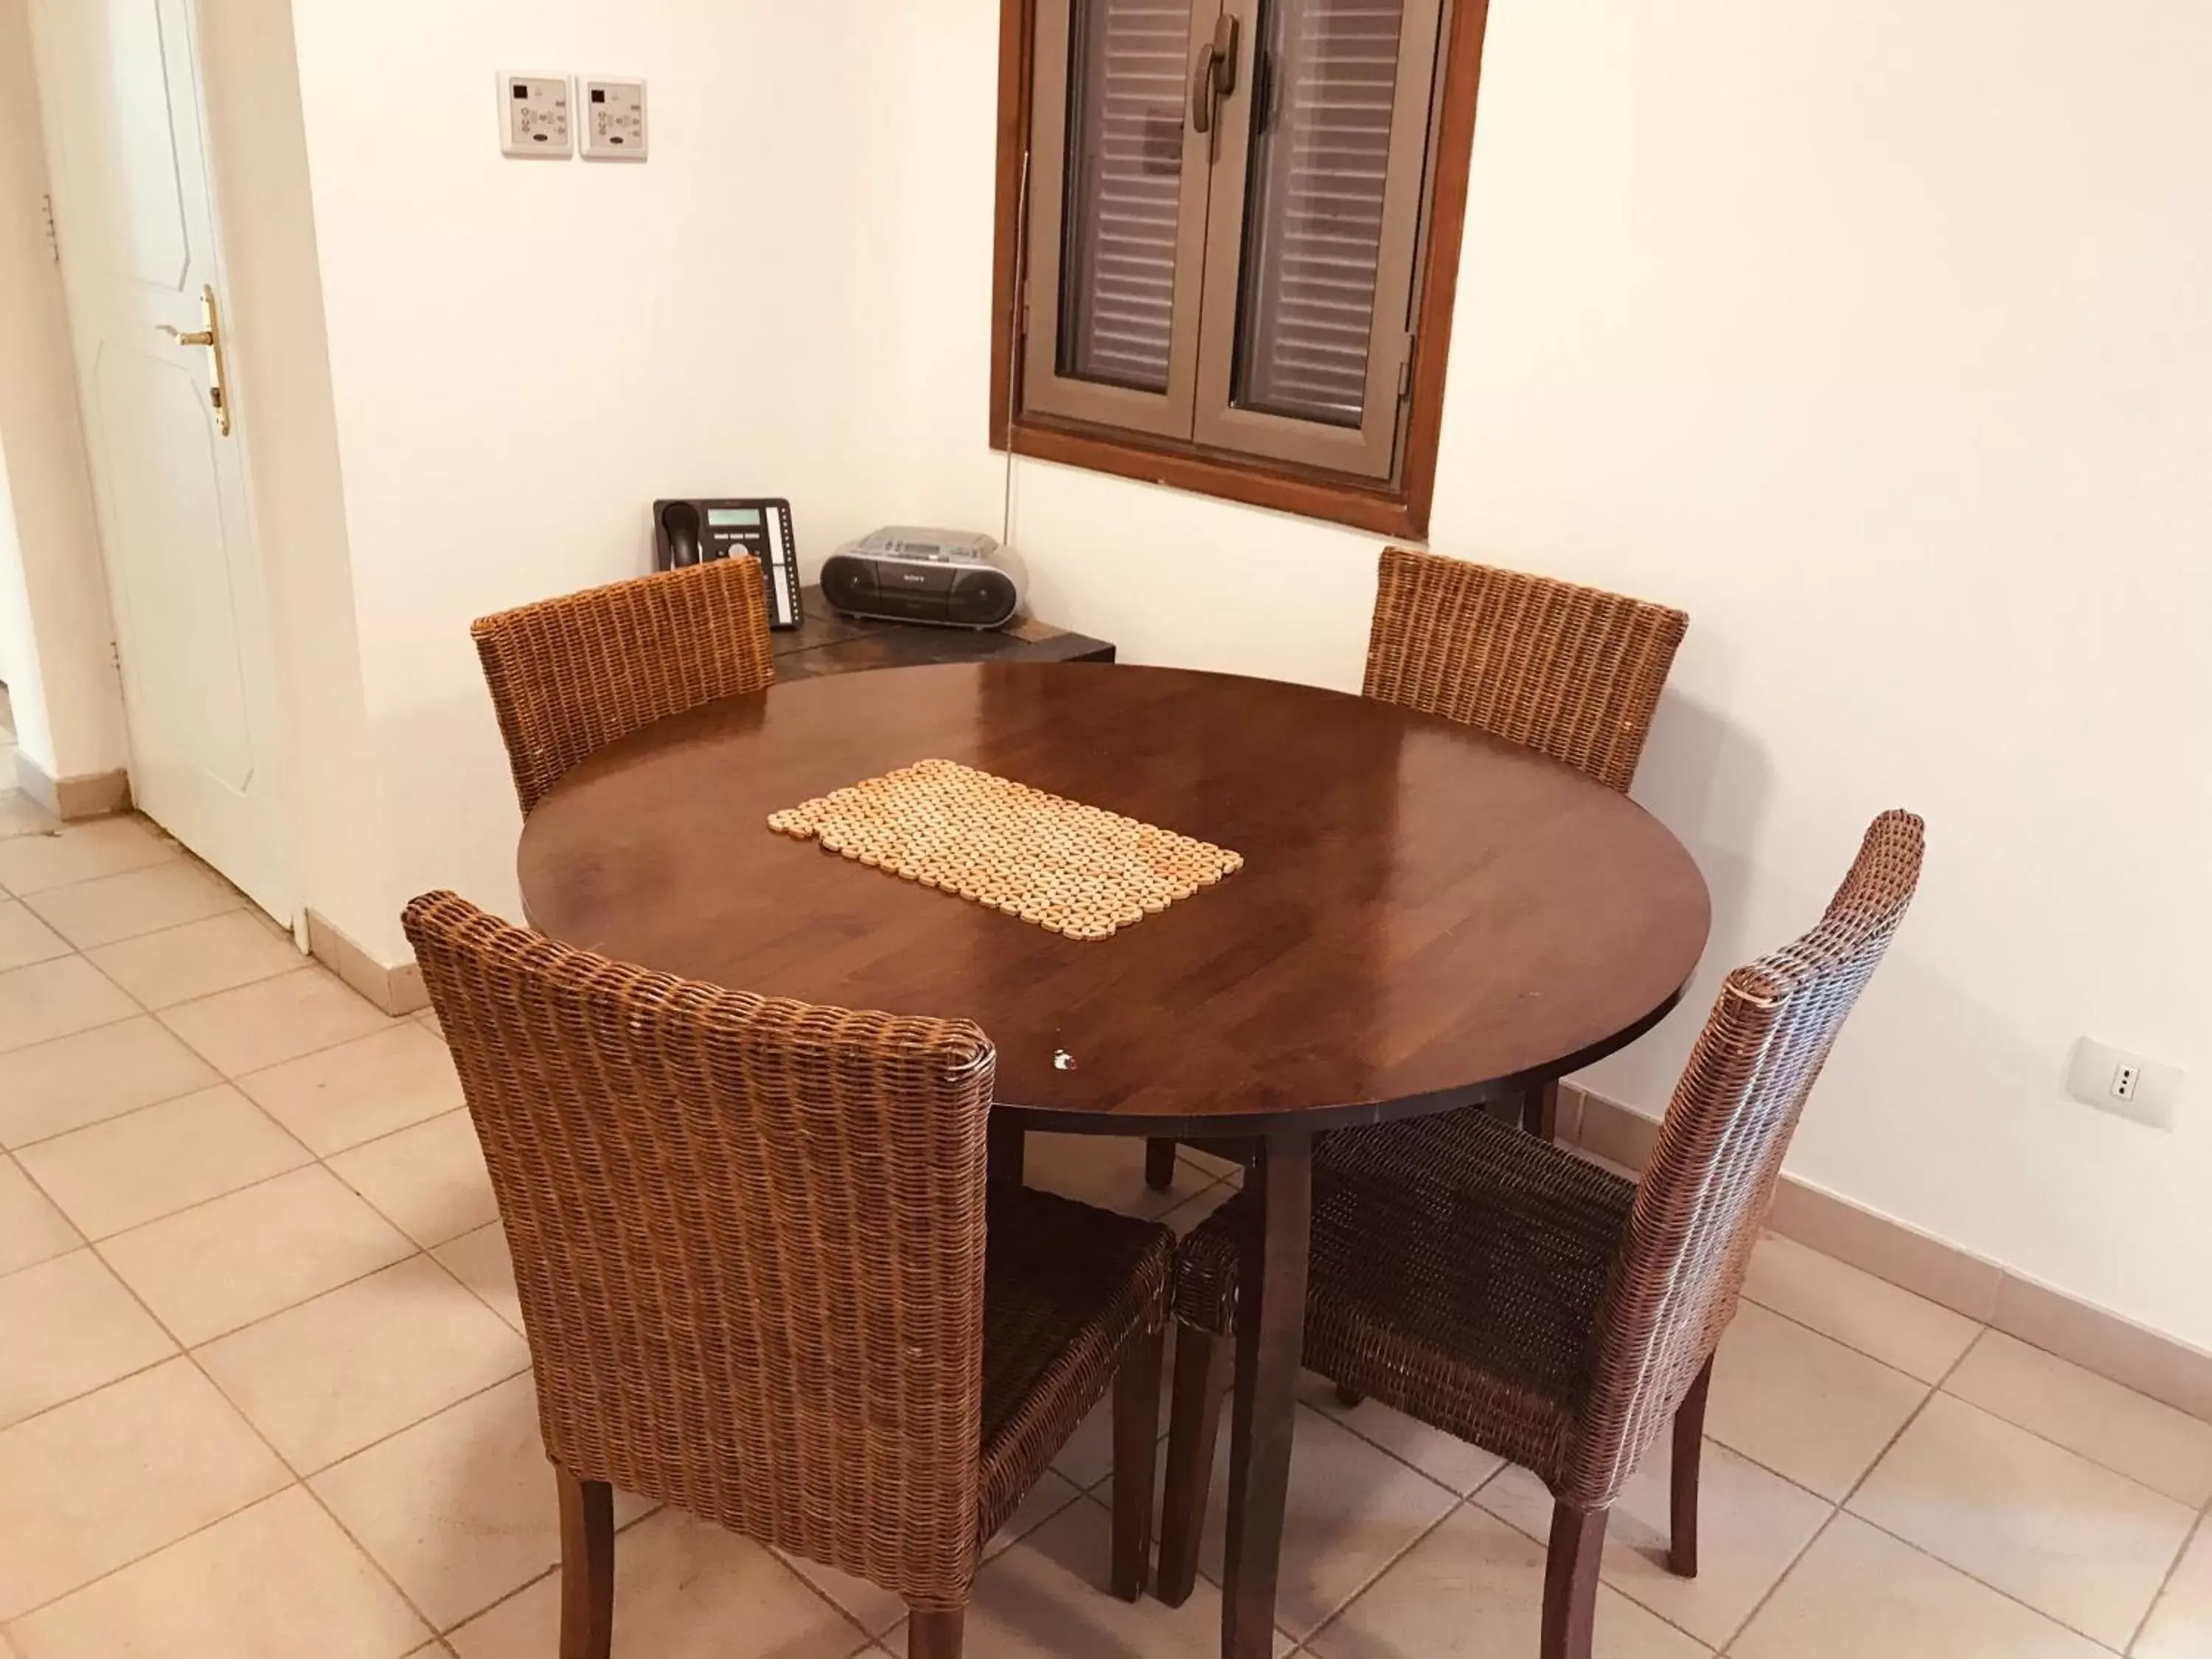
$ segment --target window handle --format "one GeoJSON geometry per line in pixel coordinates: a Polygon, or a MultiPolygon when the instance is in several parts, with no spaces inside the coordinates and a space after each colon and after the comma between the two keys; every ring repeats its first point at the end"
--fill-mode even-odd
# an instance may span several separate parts
{"type": "Polygon", "coordinates": [[[1239,19],[1226,13],[1218,18],[1212,40],[1200,49],[1194,76],[1191,118],[1194,131],[1203,135],[1214,131],[1220,101],[1236,90],[1239,19]]]}

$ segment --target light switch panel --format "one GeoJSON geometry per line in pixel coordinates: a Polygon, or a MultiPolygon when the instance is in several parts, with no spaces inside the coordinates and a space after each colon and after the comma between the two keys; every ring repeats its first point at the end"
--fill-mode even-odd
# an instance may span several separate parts
{"type": "Polygon", "coordinates": [[[578,95],[582,124],[580,148],[584,159],[641,161],[647,159],[646,88],[642,79],[587,76],[580,77],[578,95]]]}
{"type": "Polygon", "coordinates": [[[501,73],[496,82],[502,151],[509,156],[567,160],[572,154],[568,79],[562,75],[511,71],[501,73]]]}

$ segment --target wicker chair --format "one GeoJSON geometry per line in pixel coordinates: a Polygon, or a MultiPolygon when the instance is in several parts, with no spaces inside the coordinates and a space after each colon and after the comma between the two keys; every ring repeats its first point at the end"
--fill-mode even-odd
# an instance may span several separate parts
{"type": "Polygon", "coordinates": [[[613,1604],[611,1486],[666,1502],[767,1544],[860,1575],[907,1600],[913,1659],[954,1659],[979,1553],[1095,1403],[1114,1390],[1114,1591],[1129,1600],[1142,1593],[1150,1534],[1160,1371],[1174,1240],[1167,1230],[1020,1188],[986,1192],[985,1146],[996,1056],[973,1024],[842,1011],[727,991],[612,963],[509,925],[447,893],[410,903],[404,918],[480,1137],[511,1251],[562,1527],[562,1659],[607,1659],[613,1604]]]}
{"type": "Polygon", "coordinates": [[[561,775],[598,749],[652,722],[719,698],[763,690],[774,678],[761,571],[751,558],[732,557],[538,602],[477,620],[471,627],[526,818],[561,775]]]}
{"type": "MultiPolygon", "coordinates": [[[[1632,784],[1660,696],[1689,619],[1681,611],[1593,588],[1422,552],[1390,548],[1382,554],[1363,692],[1368,697],[1451,719],[1559,760],[1625,793],[1632,784]]],[[[1524,1127],[1551,1139],[1555,1131],[1557,1084],[1532,1088],[1522,1109],[1524,1127]]],[[[1159,1190],[1174,1180],[1176,1141],[1157,1138],[1147,1146],[1147,1180],[1159,1190]]]]}
{"type": "MultiPolygon", "coordinates": [[[[1543,1659],[1587,1659],[1607,1514],[1652,1441],[1673,1420],[1671,1568],[1696,1574],[1698,1460],[1713,1354],[1735,1310],[1746,1267],[1805,1100],[1851,1006],[1881,960],[1916,888],[1923,848],[1921,820],[1897,811],[1878,819],[1820,924],[1792,945],[1729,974],[1674,1093],[1644,1176],[1632,1183],[1480,1114],[1455,1113],[1325,1137],[1316,1152],[1304,1363],[1337,1382],[1533,1469],[1555,1496],[1543,1606],[1543,1659]]],[[[1241,1242],[1251,1217],[1241,1197],[1223,1207],[1184,1240],[1176,1270],[1178,1340],[1158,1593],[1176,1604],[1191,1590],[1234,1322],[1241,1242]]]]}

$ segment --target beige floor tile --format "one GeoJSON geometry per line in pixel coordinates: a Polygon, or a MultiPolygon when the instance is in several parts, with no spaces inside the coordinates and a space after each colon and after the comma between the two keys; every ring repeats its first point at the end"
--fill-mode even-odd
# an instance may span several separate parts
{"type": "Polygon", "coordinates": [[[176,1006],[160,1014],[163,1023],[228,1076],[236,1077],[386,1029],[391,1023],[384,1014],[320,967],[308,967],[176,1006]]]}
{"type": "Polygon", "coordinates": [[[1926,1407],[1848,1505],[1863,1518],[2111,1648],[2124,1647],[2149,1608],[2196,1516],[2174,1501],[1948,1395],[1937,1395],[1926,1407]]]}
{"type": "Polygon", "coordinates": [[[1734,1659],[2099,1659],[2106,1650],[1913,1548],[1846,1515],[1839,1516],[1730,1649],[1734,1659]]]}
{"type": "Polygon", "coordinates": [[[1243,1170],[1241,1164],[1185,1143],[1178,1146],[1178,1157],[1208,1179],[1230,1179],[1241,1182],[1243,1170]]]}
{"type": "Polygon", "coordinates": [[[1833,1502],[1841,1500],[1876,1460],[1930,1390],[1928,1385],[1754,1304],[1741,1306],[1718,1352],[1708,1411],[1707,1432],[1711,1437],[1833,1502]]]}
{"type": "Polygon", "coordinates": [[[329,1158],[330,1168],[425,1248],[448,1242],[497,1218],[497,1207],[471,1119],[465,1110],[457,1111],[329,1158]]]}
{"type": "MultiPolygon", "coordinates": [[[[558,1507],[554,1480],[540,1437],[533,1382],[526,1374],[459,1403],[313,1476],[308,1485],[437,1628],[450,1629],[529,1582],[559,1560],[558,1507]]],[[[641,1503],[623,1497],[616,1503],[618,1526],[644,1511],[641,1503]]]]}
{"type": "Polygon", "coordinates": [[[140,1017],[0,1056],[0,1144],[17,1147],[200,1090],[220,1080],[216,1071],[150,1017],[140,1017]]]}
{"type": "Polygon", "coordinates": [[[2212,1659],[2212,1521],[2202,1523],[2131,1652],[2134,1659],[2212,1659]]]}
{"type": "MultiPolygon", "coordinates": [[[[1664,1437],[1649,1452],[1612,1512],[1602,1564],[1602,1580],[1653,1612],[1717,1648],[1728,1641],[1833,1512],[1832,1505],[1709,1440],[1705,1447],[1701,1483],[1698,1577],[1679,1578],[1665,1568],[1671,1540],[1670,1504],[1671,1447],[1664,1437]]],[[[1475,1500],[1540,1543],[1547,1539],[1553,1513],[1553,1498],[1529,1471],[1516,1468],[1498,1476],[1475,1500]]]]}
{"type": "Polygon", "coordinates": [[[0,902],[0,972],[35,963],[68,954],[72,947],[19,901],[0,902]]]}
{"type": "Polygon", "coordinates": [[[27,1659],[400,1659],[433,1634],[306,1492],[294,1486],[69,1596],[21,1621],[12,1632],[27,1659]]]}
{"type": "Polygon", "coordinates": [[[1171,1188],[1164,1193],[1150,1189],[1144,1179],[1144,1142],[1137,1138],[1030,1133],[1026,1138],[1025,1178],[1027,1184],[1120,1212],[1158,1220],[1215,1182],[1213,1176],[1181,1164],[1171,1188]]]}
{"type": "Polygon", "coordinates": [[[437,1260],[518,1331],[524,1328],[509,1248],[501,1224],[495,1221],[442,1244],[432,1252],[437,1260]]]}
{"type": "Polygon", "coordinates": [[[2,1427],[154,1364],[175,1352],[175,1345],[88,1249],[58,1257],[0,1279],[0,1415],[2,1427]]]}
{"type": "Polygon", "coordinates": [[[1298,1397],[1316,1410],[1462,1496],[1474,1492],[1504,1467],[1504,1460],[1443,1431],[1435,1429],[1394,1409],[1370,1401],[1348,1408],[1337,1400],[1334,1384],[1310,1370],[1301,1376],[1298,1397]]]}
{"type": "Polygon", "coordinates": [[[278,1491],[291,1482],[289,1471],[195,1366],[179,1357],[0,1432],[0,1511],[14,1519],[0,1529],[0,1619],[12,1619],[278,1491]]]}
{"type": "Polygon", "coordinates": [[[1217,1182],[1178,1205],[1160,1218],[1180,1237],[1184,1237],[1237,1194],[1237,1189],[1227,1183],[1217,1182]]]}
{"type": "MultiPolygon", "coordinates": [[[[864,1644],[864,1633],[759,1545],[673,1510],[661,1511],[621,1534],[616,1543],[614,1659],[736,1659],[741,1652],[787,1659],[847,1659],[864,1644]]],[[[556,1577],[548,1577],[452,1632],[448,1642],[460,1659],[545,1659],[557,1650],[559,1589],[556,1577]]]]}
{"type": "Polygon", "coordinates": [[[96,966],[149,1009],[156,1010],[274,976],[301,967],[305,960],[294,941],[253,912],[241,909],[100,947],[87,953],[96,966]]]}
{"type": "MultiPolygon", "coordinates": [[[[835,1568],[798,1557],[784,1557],[786,1564],[833,1601],[872,1636],[882,1637],[896,1626],[906,1615],[905,1603],[896,1594],[835,1568]]],[[[1010,1547],[1084,1496],[1072,1483],[1048,1471],[984,1549],[986,1562],[1010,1547]]]]}
{"type": "MultiPolygon", "coordinates": [[[[1070,1507],[987,1564],[977,1576],[966,1622],[966,1659],[1215,1659],[1220,1650],[1219,1592],[1204,1581],[1183,1607],[1170,1609],[1149,1595],[1134,1603],[1122,1601],[1107,1591],[1110,1557],[1110,1518],[1101,1506],[1086,1501],[1070,1507]]],[[[903,1626],[882,1644],[891,1655],[904,1656],[908,1651],[903,1626]]],[[[1289,1644],[1279,1639],[1278,1654],[1289,1644]]]]}
{"type": "Polygon", "coordinates": [[[114,1270],[183,1343],[192,1347],[414,1255],[415,1246],[326,1170],[309,1165],[109,1238],[100,1248],[114,1270]]]}
{"type": "Polygon", "coordinates": [[[464,1104],[459,1084],[444,1041],[413,1020],[405,1020],[381,1031],[240,1079],[240,1087],[322,1157],[458,1109],[464,1104]]]}
{"type": "MultiPolygon", "coordinates": [[[[1303,1640],[1455,1504],[1455,1495],[1320,1413],[1300,1407],[1294,1439],[1276,1622],[1293,1637],[1303,1640]]],[[[1224,1413],[1200,1554],[1200,1571],[1217,1585],[1221,1580],[1229,1457],[1229,1413],[1224,1413]]]]}
{"type": "Polygon", "coordinates": [[[15,1157],[76,1226],[90,1238],[100,1239],[312,1161],[310,1153],[232,1087],[220,1085],[23,1148],[15,1157]]]}
{"type": "Polygon", "coordinates": [[[127,1019],[141,1011],[126,994],[82,957],[70,956],[0,973],[0,1054],[127,1019]]]}
{"type": "Polygon", "coordinates": [[[58,1210],[40,1193],[12,1159],[0,1156],[0,1277],[79,1248],[83,1241],[58,1210]]]}
{"type": "MultiPolygon", "coordinates": [[[[1542,1546],[1480,1510],[1463,1509],[1440,1525],[1307,1644],[1316,1659],[1488,1659],[1536,1654],[1540,1627],[1545,1557],[1542,1546]]],[[[1600,1587],[1593,1649],[1596,1659],[1703,1659],[1708,1650],[1610,1589],[1600,1587]]]]}
{"type": "Polygon", "coordinates": [[[141,870],[41,891],[27,901],[29,906],[78,949],[89,949],[243,908],[245,901],[236,890],[195,862],[183,859],[141,870]]]}
{"type": "Polygon", "coordinates": [[[322,1468],[525,1369],[528,1354],[517,1334],[428,1258],[417,1256],[214,1341],[199,1351],[200,1360],[220,1386],[295,1468],[306,1474],[322,1468]]]}
{"type": "Polygon", "coordinates": [[[1996,1331],[1984,1334],[1945,1389],[1991,1413],[2059,1443],[2195,1509],[2212,1499],[2212,1425],[1996,1331]]]}
{"type": "Polygon", "coordinates": [[[1754,1250],[1744,1293],[1748,1298],[1923,1382],[1938,1382],[1972,1345],[1981,1328],[1963,1316],[1780,1236],[1768,1236],[1754,1250]]]}
{"type": "Polygon", "coordinates": [[[20,896],[180,859],[180,851],[144,821],[133,817],[114,817],[66,826],[57,835],[15,837],[0,842],[0,887],[20,896]]]}
{"type": "MultiPolygon", "coordinates": [[[[0,788],[0,839],[33,835],[46,836],[59,832],[62,823],[16,787],[0,788]]],[[[13,750],[0,750],[0,783],[5,783],[11,772],[12,763],[3,758],[13,754],[13,750]]]]}

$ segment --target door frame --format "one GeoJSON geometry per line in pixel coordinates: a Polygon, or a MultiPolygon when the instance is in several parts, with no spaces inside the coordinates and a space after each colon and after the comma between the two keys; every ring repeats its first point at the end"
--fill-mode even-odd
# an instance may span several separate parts
{"type": "MultiPolygon", "coordinates": [[[[243,534],[252,549],[252,586],[262,609],[264,626],[243,644],[261,657],[248,671],[269,688],[268,753],[255,755],[256,791],[264,793],[271,842],[264,892],[246,895],[304,942],[306,915],[291,754],[295,734],[282,653],[276,647],[283,616],[268,544],[264,538],[252,445],[253,405],[252,354],[237,349],[217,141],[209,113],[212,93],[206,74],[202,0],[176,0],[186,33],[203,187],[206,196],[210,240],[205,258],[222,314],[227,354],[224,384],[232,429],[221,441],[235,446],[243,534]]],[[[78,323],[70,306],[67,232],[58,224],[56,245],[71,338],[69,362],[94,509],[92,515],[108,607],[108,623],[122,695],[126,742],[134,769],[139,754],[130,653],[117,613],[118,565],[101,470],[106,464],[91,420],[74,340],[78,323]]],[[[25,0],[48,179],[57,175],[57,130],[46,111],[55,92],[47,60],[52,48],[40,49],[40,16],[71,9],[80,0],[25,0]]],[[[237,885],[230,872],[216,871],[237,885]]]]}

